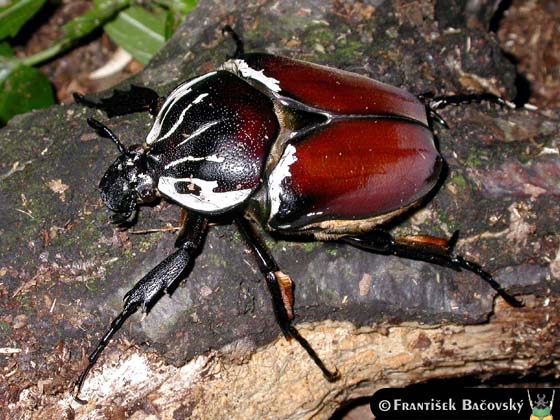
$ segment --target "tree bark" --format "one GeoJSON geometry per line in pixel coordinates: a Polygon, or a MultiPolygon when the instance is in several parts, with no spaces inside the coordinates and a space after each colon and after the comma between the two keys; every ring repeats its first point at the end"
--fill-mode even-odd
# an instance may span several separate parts
{"type": "MultiPolygon", "coordinates": [[[[506,289],[523,297],[525,308],[510,308],[478,277],[419,262],[370,254],[341,244],[293,242],[285,238],[267,238],[282,269],[296,282],[296,325],[330,367],[337,367],[343,377],[330,385],[300,347],[279,337],[266,289],[255,266],[232,226],[214,226],[190,276],[171,298],[164,296],[144,320],[134,316],[105,352],[83,387],[83,396],[91,400],[85,407],[71,402],[68,392],[86,362],[85,358],[122,306],[121,299],[133,284],[173,250],[173,233],[134,235],[132,231],[176,225],[180,209],[166,203],[142,210],[137,226],[125,233],[111,226],[95,186],[116,155],[113,145],[91,132],[84,119],[92,114],[107,123],[126,144],[142,143],[151,123],[148,115],[130,115],[107,120],[102,114],[76,106],[57,107],[15,118],[0,134],[3,153],[0,165],[1,256],[0,265],[1,408],[8,418],[281,418],[328,418],[339,405],[387,386],[403,386],[436,379],[475,375],[486,378],[503,374],[558,374],[558,281],[560,277],[558,120],[554,110],[508,110],[483,103],[448,108],[441,113],[452,128],[436,130],[440,149],[448,165],[447,175],[424,206],[393,225],[395,234],[428,234],[447,237],[460,228],[462,235],[456,250],[489,269],[506,289]]],[[[515,68],[500,52],[494,36],[484,32],[486,11],[467,16],[460,8],[427,1],[374,3],[305,1],[257,2],[200,1],[199,5],[160,54],[132,81],[166,93],[184,79],[215,69],[235,47],[220,31],[225,23],[233,24],[245,40],[247,51],[267,51],[360,73],[414,92],[455,93],[479,91],[514,97],[515,68]]]]}

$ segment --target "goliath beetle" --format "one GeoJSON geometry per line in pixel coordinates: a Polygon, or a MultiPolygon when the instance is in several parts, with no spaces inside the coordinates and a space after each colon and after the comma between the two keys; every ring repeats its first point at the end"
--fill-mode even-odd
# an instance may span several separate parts
{"type": "Polygon", "coordinates": [[[171,290],[187,275],[205,237],[209,221],[227,215],[233,220],[254,255],[269,290],[277,323],[285,336],[296,340],[307,352],[329,381],[337,380],[338,372],[329,371],[314,350],[293,325],[292,279],[281,271],[254,225],[259,224],[269,232],[321,240],[339,240],[372,252],[425,261],[460,271],[465,269],[479,275],[511,305],[522,306],[520,302],[506,292],[480,265],[452,253],[457,234],[448,240],[424,235],[396,238],[379,226],[419,204],[434,187],[440,176],[443,160],[435,146],[431,122],[445,123],[434,110],[446,104],[488,99],[502,104],[499,98],[486,94],[433,98],[431,107],[427,105],[424,98],[360,75],[288,58],[261,53],[244,54],[243,43],[231,28],[225,27],[237,45],[235,54],[217,70],[194,78],[179,85],[164,99],[150,89],[132,86],[129,92],[117,92],[97,103],[75,94],[76,102],[105,111],[109,117],[148,109],[156,117],[142,149],[129,150],[107,126],[91,118],[87,122],[101,137],[109,138],[117,145],[120,155],[103,176],[99,185],[101,196],[107,208],[115,213],[114,221],[123,223],[135,217],[139,206],[161,197],[177,204],[187,211],[175,244],[177,249],[141,279],[124,297],[124,307],[89,357],[89,362],[76,383],[74,396],[76,400],[87,374],[111,339],[127,319],[140,308],[147,313],[162,294],[171,290]]]}

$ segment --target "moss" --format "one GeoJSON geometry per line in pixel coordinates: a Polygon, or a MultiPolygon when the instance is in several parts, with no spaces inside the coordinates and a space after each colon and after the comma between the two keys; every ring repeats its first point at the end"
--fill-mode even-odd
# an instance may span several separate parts
{"type": "Polygon", "coordinates": [[[85,255],[94,255],[98,253],[98,245],[102,235],[101,231],[93,224],[86,221],[77,225],[73,229],[58,236],[51,242],[51,246],[71,254],[78,246],[81,250],[85,255]]]}
{"type": "Polygon", "coordinates": [[[30,295],[26,294],[19,294],[19,295],[15,297],[15,301],[20,305],[20,310],[26,313],[33,313],[34,311],[30,295]]]}
{"type": "Polygon", "coordinates": [[[0,321],[0,336],[4,338],[6,338],[12,335],[12,328],[10,324],[6,322],[2,321],[0,321]]]}
{"type": "Polygon", "coordinates": [[[303,250],[307,253],[309,253],[318,248],[321,246],[321,243],[317,241],[311,241],[307,242],[302,242],[300,245],[303,250]]]}
{"type": "Polygon", "coordinates": [[[314,49],[317,44],[327,47],[333,44],[335,39],[333,33],[326,24],[322,23],[318,23],[307,26],[302,35],[302,40],[304,44],[314,49]]]}
{"type": "Polygon", "coordinates": [[[59,325],[57,325],[56,330],[56,334],[59,339],[63,339],[67,336],[66,335],[65,331],[63,327],[59,325]]]}
{"type": "Polygon", "coordinates": [[[240,243],[242,240],[241,234],[236,230],[233,234],[232,237],[232,242],[236,243],[240,243]]]}
{"type": "Polygon", "coordinates": [[[355,63],[358,58],[362,55],[363,51],[363,45],[359,41],[353,40],[347,40],[341,44],[343,45],[337,45],[337,46],[333,54],[330,56],[333,62],[333,66],[342,68],[346,66],[351,63],[355,63]]]}
{"type": "Polygon", "coordinates": [[[104,279],[100,277],[92,277],[87,279],[84,283],[85,286],[89,291],[94,292],[98,292],[102,290],[103,288],[104,279]]]}
{"type": "Polygon", "coordinates": [[[470,168],[479,167],[484,165],[482,152],[481,154],[479,150],[475,150],[468,154],[466,161],[465,162],[465,166],[470,168]]]}
{"type": "Polygon", "coordinates": [[[158,242],[162,240],[163,236],[163,232],[156,232],[151,234],[143,236],[141,241],[140,242],[137,246],[138,251],[144,253],[152,249],[158,242]]]}
{"type": "Polygon", "coordinates": [[[227,267],[228,265],[227,261],[222,258],[221,256],[214,252],[210,252],[205,254],[208,262],[214,266],[217,267],[227,267]]]}
{"type": "Polygon", "coordinates": [[[440,221],[435,225],[430,225],[431,229],[435,228],[433,235],[445,237],[448,234],[444,231],[450,232],[454,232],[460,228],[454,216],[446,211],[444,211],[440,208],[437,213],[436,220],[440,221]]]}
{"type": "Polygon", "coordinates": [[[467,183],[462,174],[455,174],[451,177],[450,182],[457,188],[458,192],[464,191],[467,187],[467,183]]]}
{"type": "Polygon", "coordinates": [[[330,248],[332,249],[328,249],[327,248],[326,253],[329,255],[333,257],[336,257],[338,253],[338,250],[335,248],[330,248]]]}

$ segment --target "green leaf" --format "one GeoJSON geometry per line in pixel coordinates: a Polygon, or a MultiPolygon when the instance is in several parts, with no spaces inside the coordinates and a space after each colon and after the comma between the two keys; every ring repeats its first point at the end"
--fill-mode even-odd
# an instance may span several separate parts
{"type": "Polygon", "coordinates": [[[23,25],[34,15],[38,12],[45,2],[47,0],[12,0],[5,6],[0,8],[0,40],[15,36],[23,25]]]}
{"type": "Polygon", "coordinates": [[[47,77],[37,69],[23,65],[15,61],[0,57],[0,125],[4,125],[10,119],[15,115],[28,112],[34,109],[45,108],[55,103],[55,99],[51,85],[47,77]]]}
{"type": "Polygon", "coordinates": [[[169,39],[178,27],[184,20],[185,18],[196,5],[197,1],[195,0],[154,0],[161,6],[167,9],[166,25],[165,34],[166,39],[169,39]]]}
{"type": "Polygon", "coordinates": [[[157,51],[162,47],[166,40],[165,36],[166,30],[166,11],[151,12],[139,6],[132,6],[120,12],[116,19],[106,24],[104,28],[109,37],[118,45],[127,51],[135,58],[145,65],[157,51]]]}
{"type": "Polygon", "coordinates": [[[13,49],[11,47],[8,43],[9,42],[0,42],[0,57],[13,57],[14,55],[13,49]]]}
{"type": "Polygon", "coordinates": [[[130,0],[95,0],[94,7],[81,16],[78,17],[63,26],[64,36],[45,50],[22,60],[23,63],[30,66],[38,64],[50,59],[71,47],[77,41],[103,25],[106,22],[111,19],[121,10],[129,5],[130,0]]]}
{"type": "Polygon", "coordinates": [[[167,8],[177,14],[181,14],[184,18],[190,11],[196,7],[197,0],[156,0],[157,3],[166,8],[167,8]]]}

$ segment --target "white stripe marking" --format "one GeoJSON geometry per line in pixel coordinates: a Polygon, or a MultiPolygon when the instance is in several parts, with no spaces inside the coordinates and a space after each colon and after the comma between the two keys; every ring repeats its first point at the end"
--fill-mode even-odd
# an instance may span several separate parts
{"type": "MultiPolygon", "coordinates": [[[[191,107],[193,103],[190,103],[181,113],[178,119],[175,123],[165,135],[156,139],[156,142],[162,141],[172,135],[176,130],[182,123],[185,115],[191,107]]],[[[160,127],[160,131],[161,133],[161,129],[160,127]]]]}
{"type": "Polygon", "coordinates": [[[197,129],[192,133],[184,140],[180,143],[177,145],[180,146],[192,139],[192,138],[197,136],[203,133],[210,128],[215,125],[219,123],[224,120],[217,120],[202,125],[202,126],[197,129]]]}
{"type": "Polygon", "coordinates": [[[156,141],[161,141],[171,136],[183,122],[185,116],[188,111],[192,106],[193,104],[197,104],[201,102],[205,97],[209,95],[208,93],[205,93],[201,94],[190,103],[188,105],[181,113],[178,119],[168,132],[162,137],[161,137],[156,141]]]}
{"type": "Polygon", "coordinates": [[[241,203],[248,198],[251,193],[252,189],[247,189],[235,191],[217,192],[213,191],[218,185],[218,181],[208,181],[195,178],[183,178],[161,177],[158,184],[158,188],[160,192],[178,203],[190,209],[202,212],[214,213],[219,211],[223,211],[241,203]],[[199,189],[198,194],[179,193],[175,187],[177,182],[184,182],[191,183],[199,189]]]}
{"type": "Polygon", "coordinates": [[[271,77],[269,77],[264,74],[264,70],[256,70],[250,67],[244,60],[238,59],[234,59],[226,62],[221,68],[228,71],[235,73],[233,74],[239,73],[245,78],[254,80],[264,85],[269,89],[274,92],[281,92],[280,81],[271,77]]]}
{"type": "Polygon", "coordinates": [[[156,118],[152,127],[146,138],[146,143],[149,145],[161,140],[159,138],[162,126],[162,123],[166,118],[169,112],[175,104],[179,100],[190,93],[192,86],[206,78],[210,77],[216,74],[215,71],[195,78],[179,86],[173,91],[169,95],[162,106],[160,111],[156,118]]]}
{"type": "Polygon", "coordinates": [[[221,163],[225,161],[225,158],[221,157],[219,157],[216,155],[211,155],[209,156],[201,157],[197,157],[189,156],[178,159],[166,165],[165,165],[164,169],[168,169],[174,166],[181,164],[181,163],[191,161],[191,162],[202,161],[207,161],[212,162],[221,163]]]}
{"type": "Polygon", "coordinates": [[[282,183],[284,179],[292,176],[290,172],[290,166],[298,160],[296,156],[296,148],[290,143],[286,148],[279,162],[270,175],[268,181],[268,189],[271,206],[270,219],[279,212],[279,208],[281,203],[282,183]]]}

